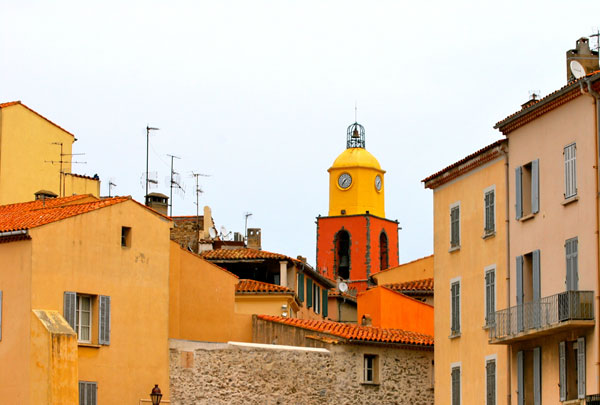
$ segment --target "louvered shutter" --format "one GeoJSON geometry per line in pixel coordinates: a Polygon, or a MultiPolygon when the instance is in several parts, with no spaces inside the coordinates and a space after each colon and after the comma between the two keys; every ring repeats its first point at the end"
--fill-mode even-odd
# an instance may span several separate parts
{"type": "Polygon", "coordinates": [[[79,382],[79,405],[86,405],[86,383],[84,382],[79,382]]]}
{"type": "Polygon", "coordinates": [[[485,194],[485,233],[492,233],[495,229],[495,220],[494,216],[495,194],[493,190],[486,193],[485,194]]]}
{"type": "Polygon", "coordinates": [[[298,291],[299,300],[302,302],[304,302],[304,274],[302,273],[298,273],[298,287],[297,291],[298,291]]]}
{"type": "Polygon", "coordinates": [[[486,405],[496,405],[496,364],[495,360],[488,360],[486,363],[486,405]]]}
{"type": "Polygon", "coordinates": [[[578,290],[578,242],[577,238],[573,238],[566,241],[565,245],[566,265],[567,267],[566,271],[567,275],[566,282],[567,290],[578,290]]]}
{"type": "Polygon", "coordinates": [[[541,347],[537,347],[533,349],[533,381],[534,401],[534,405],[541,405],[541,374],[542,370],[541,365],[541,347]]]}
{"type": "Polygon", "coordinates": [[[517,317],[517,331],[519,332],[523,331],[523,276],[523,256],[516,256],[516,285],[517,317]]]}
{"type": "Polygon", "coordinates": [[[460,332],[460,285],[457,281],[451,285],[451,330],[452,334],[460,332]]]}
{"type": "Polygon", "coordinates": [[[110,343],[111,305],[111,300],[109,296],[99,296],[99,329],[98,343],[101,345],[109,345],[110,343]]]}
{"type": "Polygon", "coordinates": [[[531,178],[531,207],[532,213],[538,213],[539,211],[540,198],[539,193],[539,160],[535,160],[531,162],[531,169],[532,173],[531,178]]]}
{"type": "Polygon", "coordinates": [[[97,405],[97,383],[93,382],[87,382],[79,381],[79,405],[97,405]]]}
{"type": "Polygon", "coordinates": [[[517,389],[518,390],[517,395],[517,401],[518,405],[525,405],[524,396],[524,360],[523,351],[517,351],[517,378],[518,382],[517,389]]]}
{"type": "Polygon", "coordinates": [[[486,325],[493,325],[495,322],[495,270],[491,270],[486,272],[485,276],[486,292],[486,325]]]}
{"type": "Polygon", "coordinates": [[[515,183],[516,187],[515,191],[516,201],[515,199],[516,216],[516,220],[520,219],[523,215],[522,202],[522,167],[520,166],[515,169],[515,183]]]}
{"type": "Polygon", "coordinates": [[[460,214],[459,207],[453,207],[451,210],[451,247],[455,247],[460,245],[460,233],[459,229],[460,219],[460,214]]]}
{"type": "Polygon", "coordinates": [[[327,317],[328,315],[328,291],[327,289],[323,289],[322,292],[322,313],[323,317],[327,317]]]}
{"type": "Polygon", "coordinates": [[[566,369],[566,342],[562,340],[559,344],[559,383],[560,401],[566,401],[567,396],[566,369]]]}
{"type": "Polygon", "coordinates": [[[460,405],[460,391],[461,387],[460,374],[460,369],[459,367],[455,367],[453,368],[452,369],[451,375],[452,385],[452,405],[460,405]]]}
{"type": "Polygon", "coordinates": [[[577,354],[578,394],[578,398],[583,399],[586,395],[586,360],[585,337],[579,337],[577,340],[577,354]]]}
{"type": "Polygon", "coordinates": [[[576,145],[572,144],[564,148],[565,172],[565,198],[568,198],[577,195],[576,178],[576,145]]]}
{"type": "Polygon", "coordinates": [[[313,283],[312,279],[308,278],[306,280],[306,292],[307,306],[308,308],[312,307],[313,303],[313,296],[312,292],[313,288],[312,287],[313,283]]]}
{"type": "Polygon", "coordinates": [[[97,397],[96,399],[97,392],[97,388],[95,383],[87,383],[87,404],[85,405],[97,405],[97,397]]]}
{"type": "Polygon", "coordinates": [[[536,250],[532,252],[532,267],[533,301],[533,324],[538,328],[541,324],[541,290],[540,257],[540,250],[536,250]]]}
{"type": "Polygon", "coordinates": [[[77,331],[76,324],[76,292],[64,292],[64,302],[63,311],[65,319],[74,330],[77,331]]]}

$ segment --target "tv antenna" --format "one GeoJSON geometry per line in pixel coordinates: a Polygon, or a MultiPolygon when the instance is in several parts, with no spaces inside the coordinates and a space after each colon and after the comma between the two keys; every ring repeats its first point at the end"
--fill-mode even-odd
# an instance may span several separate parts
{"type": "Polygon", "coordinates": [[[184,189],[181,182],[180,178],[179,173],[175,172],[173,167],[174,159],[182,159],[179,157],[174,155],[166,154],[171,158],[170,185],[170,197],[169,202],[170,214],[168,215],[172,216],[173,200],[173,188],[176,188],[177,191],[184,192],[184,189]]]}
{"type": "Polygon", "coordinates": [[[590,35],[589,37],[591,38],[594,37],[596,38],[596,45],[595,49],[593,48],[591,49],[600,52],[600,30],[599,28],[595,28],[595,33],[590,35]]]}
{"type": "Polygon", "coordinates": [[[63,164],[69,163],[70,164],[85,164],[88,162],[84,162],[69,160],[65,160],[65,156],[74,156],[85,155],[85,153],[67,153],[69,154],[63,152],[63,142],[53,142],[50,144],[60,146],[60,158],[58,161],[52,160],[45,160],[46,163],[56,164],[60,164],[59,175],[59,193],[60,197],[65,196],[65,183],[64,178],[66,174],[63,168],[63,164]]]}
{"type": "Polygon", "coordinates": [[[204,192],[203,191],[199,185],[199,177],[210,177],[210,175],[199,173],[192,172],[192,175],[195,179],[195,185],[196,203],[195,201],[196,207],[196,219],[197,225],[196,223],[197,233],[197,240],[199,244],[199,235],[200,231],[199,220],[199,194],[204,192]]]}
{"type": "MultiPolygon", "coordinates": [[[[148,176],[149,168],[149,139],[150,131],[155,131],[160,129],[155,127],[149,127],[148,124],[146,128],[147,132],[147,136],[146,153],[146,167],[145,196],[145,200],[146,206],[148,203],[148,190],[149,180],[148,176]]],[[[157,181],[155,181],[155,184],[157,184],[157,181]]]]}
{"type": "Polygon", "coordinates": [[[247,239],[248,241],[247,234],[247,228],[248,218],[253,215],[251,212],[246,212],[244,213],[245,219],[245,231],[244,235],[246,244],[247,246],[247,239]]]}
{"type": "Polygon", "coordinates": [[[108,188],[109,186],[108,197],[110,198],[111,196],[112,188],[118,186],[114,183],[114,179],[111,178],[109,181],[108,188]]]}

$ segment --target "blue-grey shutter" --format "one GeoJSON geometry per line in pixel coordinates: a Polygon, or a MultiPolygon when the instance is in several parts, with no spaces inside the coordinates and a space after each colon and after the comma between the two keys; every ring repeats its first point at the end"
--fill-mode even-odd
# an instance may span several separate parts
{"type": "Polygon", "coordinates": [[[566,286],[568,291],[574,290],[578,289],[578,238],[573,238],[566,241],[565,245],[566,267],[567,267],[566,272],[566,286]]]}
{"type": "Polygon", "coordinates": [[[455,334],[460,332],[460,282],[456,282],[451,285],[451,334],[455,334]]]}
{"type": "Polygon", "coordinates": [[[516,220],[520,219],[523,215],[522,200],[522,167],[520,166],[515,169],[515,183],[516,187],[515,191],[516,201],[515,207],[516,209],[516,220]]]}
{"type": "Polygon", "coordinates": [[[3,297],[3,293],[1,289],[0,292],[0,342],[2,339],[2,309],[3,297]]]}
{"type": "Polygon", "coordinates": [[[298,273],[298,292],[299,300],[302,302],[304,302],[304,274],[302,273],[298,273]]]}
{"type": "Polygon", "coordinates": [[[79,381],[79,405],[97,405],[97,383],[91,382],[79,381]]]}
{"type": "Polygon", "coordinates": [[[577,355],[578,391],[578,398],[581,399],[585,398],[586,394],[586,368],[585,337],[579,337],[577,340],[577,355]]]}
{"type": "Polygon", "coordinates": [[[63,311],[65,319],[74,330],[76,330],[76,292],[64,292],[64,302],[63,311]]]}
{"type": "Polygon", "coordinates": [[[111,300],[109,296],[99,296],[99,328],[98,343],[101,345],[109,345],[110,343],[111,305],[111,300]]]}
{"type": "Polygon", "coordinates": [[[313,303],[313,299],[312,288],[313,283],[312,279],[308,278],[306,280],[306,290],[307,306],[308,308],[312,307],[313,303]]]}
{"type": "Polygon", "coordinates": [[[531,178],[531,207],[532,213],[538,213],[539,211],[539,161],[537,159],[531,162],[531,169],[532,173],[531,178]]]}
{"type": "Polygon", "coordinates": [[[541,382],[542,384],[541,375],[542,371],[541,364],[542,359],[541,354],[541,347],[535,347],[533,350],[533,377],[534,399],[534,405],[541,405],[541,382]]]}
{"type": "Polygon", "coordinates": [[[517,389],[517,401],[518,405],[525,405],[524,398],[524,364],[523,351],[517,351],[517,378],[518,382],[517,389]]]}
{"type": "Polygon", "coordinates": [[[533,309],[532,313],[533,317],[533,325],[536,327],[540,327],[541,323],[541,285],[540,262],[540,250],[536,250],[532,252],[532,258],[533,298],[533,309]]]}
{"type": "Polygon", "coordinates": [[[559,344],[559,391],[560,401],[566,401],[567,396],[566,367],[566,342],[562,340],[559,344]]]}
{"type": "Polygon", "coordinates": [[[564,148],[565,174],[565,199],[577,195],[576,178],[576,144],[572,144],[564,148]]]}
{"type": "Polygon", "coordinates": [[[322,292],[322,313],[323,317],[327,317],[328,315],[328,291],[327,289],[323,289],[322,292]]]}
{"type": "Polygon", "coordinates": [[[460,405],[460,394],[461,384],[460,367],[454,367],[451,372],[452,398],[452,405],[460,405]]]}
{"type": "Polygon", "coordinates": [[[516,285],[517,317],[517,332],[523,331],[523,297],[524,299],[523,290],[523,256],[516,256],[516,285]]]}
{"type": "Polygon", "coordinates": [[[488,360],[486,363],[486,405],[496,405],[496,364],[495,360],[488,360]]]}

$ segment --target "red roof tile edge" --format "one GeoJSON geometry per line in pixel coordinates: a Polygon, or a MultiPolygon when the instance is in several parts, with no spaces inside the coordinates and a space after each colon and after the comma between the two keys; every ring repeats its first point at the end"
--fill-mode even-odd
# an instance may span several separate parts
{"type": "Polygon", "coordinates": [[[240,279],[236,287],[236,293],[255,293],[278,294],[296,294],[292,290],[286,287],[278,285],[260,281],[248,279],[240,279]]]}

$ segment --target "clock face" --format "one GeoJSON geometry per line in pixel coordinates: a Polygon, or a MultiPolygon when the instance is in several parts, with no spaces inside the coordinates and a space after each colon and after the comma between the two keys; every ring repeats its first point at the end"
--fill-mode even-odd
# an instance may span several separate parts
{"type": "Polygon", "coordinates": [[[382,179],[380,175],[377,175],[375,179],[375,187],[377,191],[381,191],[382,185],[382,179]]]}
{"type": "Polygon", "coordinates": [[[352,178],[349,173],[344,173],[338,177],[338,185],[343,189],[347,189],[352,183],[352,178]]]}

